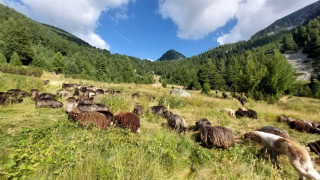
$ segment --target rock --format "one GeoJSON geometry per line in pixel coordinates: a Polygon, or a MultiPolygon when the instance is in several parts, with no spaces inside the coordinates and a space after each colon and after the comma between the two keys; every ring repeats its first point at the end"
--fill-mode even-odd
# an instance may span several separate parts
{"type": "Polygon", "coordinates": [[[175,95],[179,95],[181,97],[189,97],[190,95],[190,93],[189,93],[184,90],[180,88],[181,89],[174,89],[170,91],[170,94],[175,95]]]}

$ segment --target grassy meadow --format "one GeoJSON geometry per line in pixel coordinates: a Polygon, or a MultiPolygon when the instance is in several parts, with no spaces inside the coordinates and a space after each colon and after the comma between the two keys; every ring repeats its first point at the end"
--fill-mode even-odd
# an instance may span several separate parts
{"type": "MultiPolygon", "coordinates": [[[[241,106],[240,102],[230,99],[224,99],[215,95],[207,96],[202,94],[198,91],[189,91],[192,97],[182,98],[169,96],[171,85],[165,88],[158,84],[150,85],[128,84],[110,84],[83,80],[69,79],[46,72],[39,78],[0,73],[0,91],[6,91],[12,88],[17,88],[27,91],[36,88],[44,92],[54,93],[61,88],[63,82],[98,86],[105,89],[110,88],[123,91],[120,95],[104,95],[96,98],[94,102],[108,104],[114,114],[124,111],[132,111],[137,101],[145,108],[160,104],[164,105],[177,114],[184,116],[189,128],[185,134],[179,135],[168,128],[165,119],[148,113],[141,116],[141,134],[133,134],[128,130],[112,127],[105,132],[93,126],[84,129],[69,121],[63,109],[35,109],[35,104],[28,96],[22,103],[0,106],[0,179],[125,179],[267,179],[298,179],[298,174],[291,166],[286,157],[280,157],[280,169],[275,168],[261,146],[243,139],[244,133],[269,125],[279,127],[287,130],[291,137],[302,146],[311,141],[319,140],[319,135],[302,133],[290,129],[284,124],[276,122],[276,117],[281,114],[298,118],[319,121],[320,115],[320,99],[285,97],[275,104],[270,104],[249,100],[247,107],[256,110],[258,114],[258,120],[245,118],[239,119],[232,118],[218,111],[222,108],[236,109],[241,106]],[[205,149],[195,141],[195,133],[190,128],[201,118],[207,118],[214,125],[225,126],[232,129],[235,136],[237,144],[228,150],[214,149],[205,149]],[[132,99],[131,94],[138,91],[141,96],[137,99],[132,99]],[[148,95],[157,97],[154,101],[149,100],[148,95]],[[49,85],[44,85],[43,80],[50,80],[49,85]]],[[[314,163],[316,169],[320,172],[320,166],[314,163]]],[[[65,104],[65,98],[58,99],[65,104]]],[[[309,153],[313,157],[317,156],[309,153]]]]}

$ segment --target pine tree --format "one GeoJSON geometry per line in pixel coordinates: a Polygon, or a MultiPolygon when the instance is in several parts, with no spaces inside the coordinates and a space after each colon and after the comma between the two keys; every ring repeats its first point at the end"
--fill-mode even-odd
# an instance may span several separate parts
{"type": "Polygon", "coordinates": [[[282,95],[284,91],[289,89],[293,83],[294,81],[293,74],[293,70],[292,66],[288,63],[286,59],[279,51],[275,50],[273,54],[266,58],[266,66],[267,70],[265,75],[262,79],[257,90],[262,92],[267,96],[272,96],[278,98],[282,95]]]}
{"type": "Polygon", "coordinates": [[[64,72],[65,66],[64,58],[60,52],[58,52],[54,55],[52,65],[52,69],[55,73],[60,74],[64,72]]]}
{"type": "Polygon", "coordinates": [[[0,55],[0,64],[3,63],[7,63],[7,61],[3,54],[1,52],[0,55]]]}
{"type": "Polygon", "coordinates": [[[97,80],[102,81],[106,81],[108,78],[108,70],[105,57],[103,54],[99,54],[96,58],[95,64],[96,74],[95,76],[97,80]]]}
{"type": "Polygon", "coordinates": [[[124,59],[123,59],[121,67],[119,68],[120,70],[120,74],[121,72],[124,81],[127,82],[133,82],[134,80],[134,72],[132,66],[132,65],[129,60],[127,56],[126,55],[124,59]]]}
{"type": "Polygon", "coordinates": [[[291,33],[290,33],[286,35],[285,35],[282,41],[283,45],[282,46],[282,51],[284,52],[288,52],[293,53],[297,51],[298,49],[298,47],[296,43],[293,38],[293,37],[291,33]]]}
{"type": "Polygon", "coordinates": [[[5,22],[4,27],[5,27],[4,32],[3,39],[6,44],[5,56],[8,58],[14,53],[12,52],[16,52],[19,54],[23,64],[28,65],[26,64],[32,63],[31,62],[33,58],[32,41],[32,37],[30,29],[23,20],[19,19],[14,19],[11,17],[5,22]]]}
{"type": "Polygon", "coordinates": [[[18,54],[16,53],[18,52],[14,52],[10,58],[10,64],[17,66],[21,66],[22,64],[21,60],[18,54]]]}

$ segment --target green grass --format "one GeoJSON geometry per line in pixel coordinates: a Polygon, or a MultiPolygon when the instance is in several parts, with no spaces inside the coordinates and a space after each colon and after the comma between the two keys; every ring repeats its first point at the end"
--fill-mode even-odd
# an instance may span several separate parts
{"type": "MultiPolygon", "coordinates": [[[[246,140],[242,138],[244,133],[267,125],[276,126],[287,130],[291,137],[302,145],[310,141],[318,140],[319,135],[301,133],[290,129],[284,124],[275,122],[277,115],[282,114],[299,118],[319,121],[319,116],[320,100],[308,98],[293,97],[289,99],[282,99],[279,103],[271,105],[264,102],[249,101],[248,108],[254,109],[258,112],[259,120],[254,120],[246,118],[240,119],[232,118],[218,110],[222,108],[228,108],[237,109],[240,105],[239,101],[206,96],[197,91],[190,91],[192,97],[186,98],[172,97],[167,94],[169,89],[150,85],[114,84],[97,83],[97,86],[105,88],[111,87],[117,87],[124,92],[119,95],[104,95],[96,98],[94,102],[107,104],[115,114],[122,111],[131,111],[138,101],[145,109],[145,113],[141,118],[141,134],[136,134],[124,129],[111,127],[105,132],[93,126],[84,129],[69,121],[63,109],[35,109],[35,103],[29,98],[25,98],[23,103],[0,106],[0,179],[125,179],[263,179],[298,179],[298,174],[290,165],[286,157],[280,157],[280,169],[275,168],[264,151],[260,151],[261,146],[246,140]],[[167,126],[165,119],[147,112],[146,108],[163,102],[172,112],[184,116],[189,127],[193,125],[199,118],[207,118],[215,125],[222,125],[232,129],[237,142],[236,146],[227,150],[204,148],[194,141],[196,132],[190,131],[180,135],[170,130],[167,126]],[[131,92],[140,92],[140,98],[136,99],[131,98],[131,92]],[[150,102],[146,94],[156,96],[157,100],[150,102]]],[[[56,76],[45,72],[41,79],[0,73],[0,82],[5,83],[0,87],[1,92],[11,88],[20,88],[27,91],[33,88],[38,88],[45,92],[55,93],[61,86],[62,82],[72,82],[95,85],[94,81],[67,79],[61,76],[56,76]],[[50,84],[45,86],[41,84],[44,79],[51,79],[50,84]],[[18,84],[26,82],[23,86],[18,84]]],[[[65,98],[61,98],[64,103],[65,98]]]]}

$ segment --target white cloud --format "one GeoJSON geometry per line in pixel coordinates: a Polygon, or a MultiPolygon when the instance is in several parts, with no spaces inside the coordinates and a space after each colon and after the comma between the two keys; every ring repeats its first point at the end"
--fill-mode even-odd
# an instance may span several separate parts
{"type": "Polygon", "coordinates": [[[253,34],[271,24],[276,20],[285,16],[307,5],[317,1],[318,0],[196,0],[159,0],[159,12],[164,19],[171,19],[176,24],[178,29],[177,36],[183,39],[200,39],[213,32],[224,25],[233,18],[238,20],[236,25],[232,28],[231,32],[220,36],[217,40],[220,44],[236,42],[236,41],[249,39],[253,34]]]}
{"type": "Polygon", "coordinates": [[[232,43],[241,40],[246,40],[248,39],[257,32],[265,28],[271,24],[278,19],[279,19],[312,3],[317,0],[247,0],[247,2],[240,5],[238,11],[237,9],[236,15],[238,22],[235,27],[231,31],[231,32],[222,36],[217,39],[218,43],[221,44],[232,43]]]}
{"type": "Polygon", "coordinates": [[[130,2],[134,2],[136,0],[39,0],[21,0],[22,4],[14,2],[13,0],[0,0],[0,2],[13,8],[35,19],[48,24],[56,26],[65,30],[81,38],[89,43],[94,46],[105,49],[110,49],[110,45],[101,38],[95,31],[98,26],[99,16],[110,9],[122,9],[121,13],[123,17],[125,16],[123,10],[126,5],[130,2]]]}
{"type": "Polygon", "coordinates": [[[159,0],[159,11],[163,19],[171,19],[178,27],[178,37],[185,39],[198,39],[203,37],[218,28],[225,25],[228,20],[234,17],[238,4],[238,0],[175,0],[159,0]]]}

